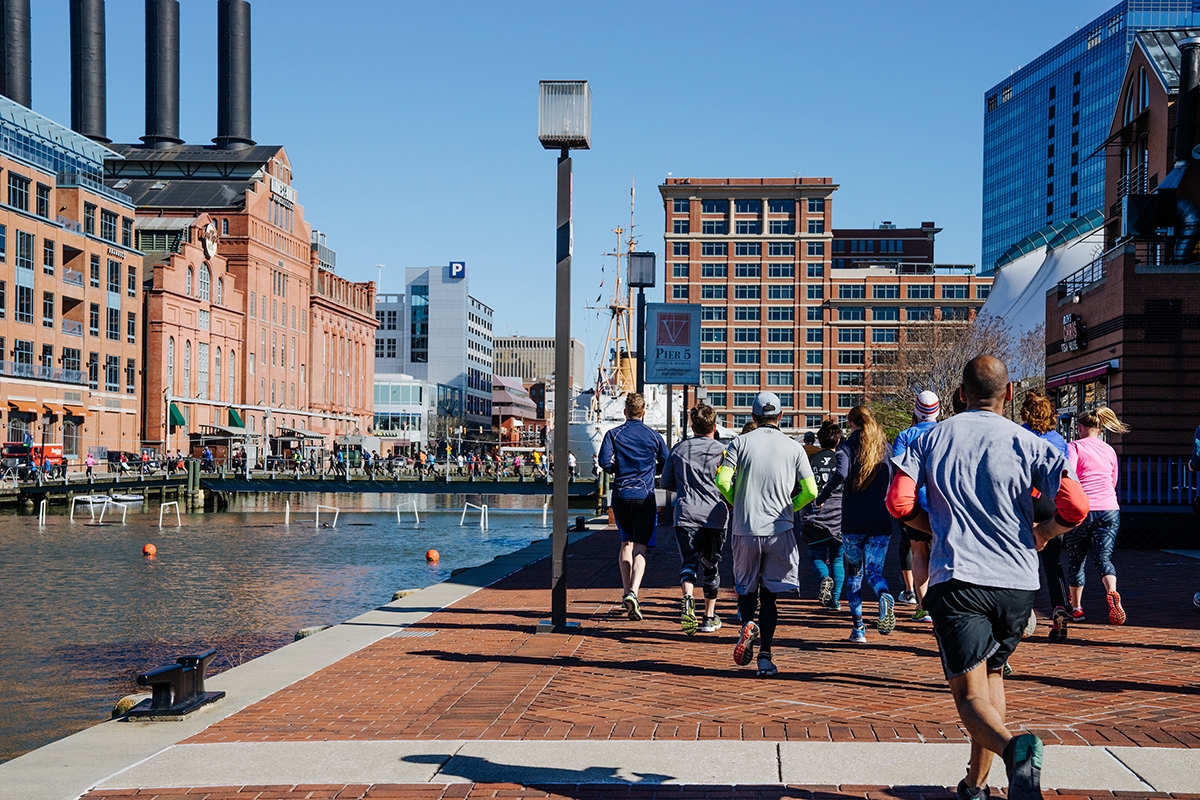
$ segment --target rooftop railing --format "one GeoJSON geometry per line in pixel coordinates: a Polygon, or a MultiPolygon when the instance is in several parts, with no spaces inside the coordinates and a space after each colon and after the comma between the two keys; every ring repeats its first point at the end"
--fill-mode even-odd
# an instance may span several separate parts
{"type": "Polygon", "coordinates": [[[18,378],[74,384],[86,384],[86,376],[83,371],[57,368],[43,365],[8,361],[0,361],[0,376],[18,378]]]}
{"type": "Polygon", "coordinates": [[[57,176],[57,188],[81,188],[109,198],[128,206],[133,207],[133,201],[131,197],[121,192],[110,188],[99,179],[87,174],[78,172],[60,172],[57,176]]]}

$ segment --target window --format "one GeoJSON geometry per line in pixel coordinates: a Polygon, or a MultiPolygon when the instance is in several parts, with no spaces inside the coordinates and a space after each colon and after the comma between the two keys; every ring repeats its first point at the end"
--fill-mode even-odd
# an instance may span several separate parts
{"type": "Polygon", "coordinates": [[[95,204],[89,203],[84,203],[84,232],[88,235],[95,235],[95,217],[97,208],[95,204]]]}
{"type": "MultiPolygon", "coordinates": [[[[228,353],[228,399],[231,403],[236,402],[235,391],[236,359],[235,352],[231,350],[228,353]]],[[[301,381],[304,382],[304,373],[302,368],[301,375],[301,381]]]]}
{"type": "Polygon", "coordinates": [[[708,405],[715,407],[724,407],[726,404],[726,392],[713,392],[708,394],[708,405]]]}
{"type": "Polygon", "coordinates": [[[105,357],[105,391],[110,392],[118,392],[120,389],[120,358],[117,356],[110,355],[105,357]]]}
{"type": "Polygon", "coordinates": [[[761,299],[761,287],[757,285],[734,285],[734,299],[761,299]]]}
{"type": "Polygon", "coordinates": [[[194,271],[192,267],[188,265],[186,272],[185,289],[185,293],[190,296],[193,295],[194,271]]]}
{"type": "Polygon", "coordinates": [[[761,265],[756,263],[740,263],[734,265],[734,276],[738,278],[761,278],[761,265]]]}
{"type": "Polygon", "coordinates": [[[7,230],[5,225],[0,225],[0,263],[4,263],[6,261],[7,239],[7,230]]]}
{"type": "Polygon", "coordinates": [[[199,277],[199,299],[206,301],[210,301],[210,293],[211,273],[208,264],[202,264],[199,277]]]}
{"type": "Polygon", "coordinates": [[[196,397],[203,399],[210,399],[209,372],[210,360],[209,347],[209,343],[203,342],[197,342],[197,392],[196,397]]]}
{"type": "Polygon", "coordinates": [[[805,373],[805,386],[822,386],[822,373],[819,371],[809,371],[805,373]]]}
{"type": "Polygon", "coordinates": [[[872,317],[874,321],[899,321],[899,307],[875,307],[872,312],[872,317]]]}
{"type": "Polygon", "coordinates": [[[819,328],[806,328],[806,342],[811,343],[821,343],[823,340],[823,329],[819,328]]]}
{"type": "Polygon", "coordinates": [[[107,292],[114,294],[119,294],[121,290],[121,262],[110,259],[107,265],[107,292]]]}
{"type": "Polygon", "coordinates": [[[768,265],[768,278],[795,278],[795,268],[794,264],[788,263],[774,263],[768,265]]]}
{"type": "Polygon", "coordinates": [[[50,209],[50,187],[44,184],[38,183],[36,187],[36,214],[41,217],[48,218],[50,209]]]}
{"type": "Polygon", "coordinates": [[[735,371],[733,374],[733,382],[735,386],[756,386],[759,382],[759,373],[756,371],[735,371]]]}
{"type": "Polygon", "coordinates": [[[819,300],[823,299],[824,294],[822,285],[808,285],[806,288],[806,296],[808,300],[819,300]]]}
{"type": "Polygon", "coordinates": [[[808,233],[813,234],[824,233],[824,218],[816,218],[814,219],[808,219],[807,226],[808,233]]]}
{"type": "Polygon", "coordinates": [[[673,242],[673,255],[677,257],[687,257],[690,253],[690,243],[686,242],[673,242]]]}
{"type": "Polygon", "coordinates": [[[865,329],[861,328],[842,328],[838,330],[838,343],[861,343],[865,341],[865,329]]]}
{"type": "Polygon", "coordinates": [[[749,392],[733,392],[733,407],[748,407],[752,406],[757,393],[749,392]]]}
{"type": "Polygon", "coordinates": [[[794,360],[794,355],[792,350],[788,349],[771,349],[767,351],[767,363],[772,364],[792,364],[794,360]]]}
{"type": "Polygon", "coordinates": [[[702,220],[702,234],[723,235],[728,233],[728,225],[726,221],[722,220],[702,220]]]}
{"type": "Polygon", "coordinates": [[[127,268],[127,292],[129,297],[137,297],[137,270],[135,266],[129,265],[127,268]]]}
{"type": "Polygon", "coordinates": [[[761,257],[761,243],[753,242],[739,242],[735,244],[735,256],[748,257],[761,257]]]}
{"type": "Polygon", "coordinates": [[[807,278],[822,278],[824,272],[822,263],[813,262],[807,264],[807,278]]]}
{"type": "Polygon", "coordinates": [[[825,209],[825,198],[808,198],[808,213],[824,213],[825,209]]]}
{"type": "Polygon", "coordinates": [[[977,299],[987,299],[990,293],[991,285],[978,284],[976,287],[976,295],[977,299]]]}
{"type": "Polygon", "coordinates": [[[10,170],[8,174],[8,204],[23,211],[29,211],[29,179],[15,173],[10,170]]]}
{"type": "Polygon", "coordinates": [[[213,383],[215,388],[215,400],[221,401],[222,397],[222,351],[219,346],[215,351],[214,362],[214,379],[213,383]]]}
{"type": "Polygon", "coordinates": [[[806,350],[806,364],[811,365],[820,365],[823,363],[822,352],[821,350],[806,350]]]}
{"type": "Polygon", "coordinates": [[[685,234],[689,233],[689,220],[685,218],[673,220],[672,232],[675,234],[685,234]]]}
{"type": "Polygon", "coordinates": [[[726,363],[726,354],[724,350],[705,349],[701,349],[701,363],[726,363]]]}
{"type": "Polygon", "coordinates": [[[929,321],[933,319],[933,311],[932,307],[910,307],[907,308],[907,317],[908,321],[929,321]]]}
{"type": "MultiPolygon", "coordinates": [[[[4,319],[6,317],[7,305],[7,283],[4,281],[0,281],[0,319],[4,319]]],[[[4,351],[2,347],[0,347],[0,360],[3,360],[4,351]]]]}
{"type": "Polygon", "coordinates": [[[711,385],[725,385],[725,375],[724,371],[711,371],[705,370],[700,372],[701,378],[701,384],[706,386],[711,385]]]}
{"type": "Polygon", "coordinates": [[[677,284],[672,287],[672,299],[677,300],[686,300],[689,298],[688,287],[686,284],[677,284]]]}
{"type": "Polygon", "coordinates": [[[768,256],[774,257],[787,256],[795,256],[795,242],[770,242],[768,245],[768,256]]]}
{"type": "Polygon", "coordinates": [[[824,242],[807,242],[807,254],[810,256],[824,256],[824,242]]]}
{"type": "MultiPolygon", "coordinates": [[[[218,278],[216,285],[216,305],[223,305],[224,295],[223,278],[218,278]]],[[[293,313],[293,327],[295,322],[293,313]]]]}
{"type": "Polygon", "coordinates": [[[205,309],[200,309],[197,313],[197,328],[201,330],[211,330],[211,318],[210,311],[205,309]]]}
{"type": "Polygon", "coordinates": [[[942,287],[942,299],[967,299],[969,296],[969,285],[965,284],[944,284],[942,287]]]}
{"type": "Polygon", "coordinates": [[[62,359],[63,369],[77,372],[81,370],[82,360],[82,355],[80,350],[76,348],[64,348],[62,350],[62,359]]]}
{"type": "Polygon", "coordinates": [[[859,404],[863,395],[846,393],[838,393],[838,406],[841,408],[849,408],[859,404]]]}
{"type": "Polygon", "coordinates": [[[92,254],[90,258],[90,286],[93,288],[99,288],[101,284],[101,267],[100,256],[96,254],[92,254]]]}
{"type": "Polygon", "coordinates": [[[725,242],[701,242],[701,256],[713,256],[728,257],[728,244],[725,242]]]}
{"type": "Polygon", "coordinates": [[[760,341],[760,328],[734,328],[734,342],[756,342],[760,341]]]}
{"type": "Polygon", "coordinates": [[[136,344],[137,338],[136,333],[137,329],[136,322],[136,312],[127,312],[127,342],[131,344],[136,344]]]}
{"type": "Polygon", "coordinates": [[[943,321],[968,321],[970,308],[963,306],[957,307],[942,307],[941,312],[943,321]]]}
{"type": "Polygon", "coordinates": [[[136,374],[136,363],[135,359],[129,358],[126,362],[126,394],[135,394],[136,374]]]}
{"type": "Polygon", "coordinates": [[[790,328],[769,328],[767,331],[767,342],[794,342],[794,330],[790,328]]]}
{"type": "Polygon", "coordinates": [[[865,351],[861,350],[838,350],[838,365],[860,365],[865,363],[865,351]]]}
{"type": "Polygon", "coordinates": [[[100,336],[100,306],[96,303],[91,303],[89,314],[89,334],[94,337],[100,336]]]}
{"type": "Polygon", "coordinates": [[[727,308],[721,307],[703,306],[701,312],[701,319],[708,321],[723,321],[727,319],[727,308]]]}
{"type": "Polygon", "coordinates": [[[727,299],[727,287],[715,285],[701,285],[701,299],[727,299]]]}
{"type": "Polygon", "coordinates": [[[761,309],[757,307],[738,306],[734,308],[734,319],[737,321],[759,321],[761,318],[761,309]]]}
{"type": "Polygon", "coordinates": [[[871,288],[873,288],[873,293],[872,295],[874,299],[900,299],[899,285],[876,285],[871,288]]]}
{"type": "Polygon", "coordinates": [[[706,263],[701,265],[701,278],[727,278],[727,264],[714,264],[706,263]]]}
{"type": "Polygon", "coordinates": [[[33,291],[32,287],[19,285],[16,286],[17,296],[17,305],[15,318],[17,322],[28,323],[33,323],[33,291]]]}
{"type": "Polygon", "coordinates": [[[862,307],[842,307],[838,309],[838,317],[839,321],[863,321],[865,318],[865,309],[862,307]]]}
{"type": "Polygon", "coordinates": [[[768,285],[768,299],[794,299],[795,293],[795,287],[791,285],[768,285]]]}
{"type": "Polygon", "coordinates": [[[707,214],[724,214],[728,213],[728,200],[705,199],[700,202],[702,202],[702,213],[707,214]]]}
{"type": "Polygon", "coordinates": [[[761,214],[762,210],[762,204],[761,200],[755,199],[740,199],[735,201],[735,209],[737,214],[761,214]]]}
{"type": "Polygon", "coordinates": [[[822,394],[818,392],[813,393],[805,393],[805,406],[808,408],[820,408],[822,405],[822,394]]]}
{"type": "Polygon", "coordinates": [[[56,251],[55,241],[46,239],[43,242],[43,272],[47,275],[53,276],[55,271],[56,251]]]}
{"type": "Polygon", "coordinates": [[[121,224],[122,229],[121,238],[121,242],[124,247],[132,247],[133,231],[133,227],[134,221],[127,217],[122,217],[121,224]]]}
{"type": "Polygon", "coordinates": [[[101,209],[101,238],[107,241],[113,242],[117,242],[117,215],[110,211],[101,209]]]}
{"type": "Polygon", "coordinates": [[[702,327],[701,332],[701,341],[706,342],[722,342],[726,341],[727,330],[720,328],[702,327]]]}
{"type": "Polygon", "coordinates": [[[838,293],[839,299],[863,299],[865,296],[865,286],[861,285],[843,285],[838,287],[838,293]]]}
{"type": "Polygon", "coordinates": [[[167,349],[167,375],[166,388],[168,394],[174,394],[175,390],[174,381],[175,347],[175,341],[173,337],[169,337],[167,349]]]}
{"type": "Polygon", "coordinates": [[[894,328],[874,328],[872,331],[872,343],[896,343],[899,329],[894,328]]]}
{"type": "MultiPolygon", "coordinates": [[[[871,360],[873,365],[888,365],[897,364],[897,350],[872,350],[871,355],[871,360]]],[[[877,380],[879,376],[877,375],[872,377],[877,380]]]]}
{"type": "Polygon", "coordinates": [[[839,372],[837,384],[839,387],[864,386],[864,372],[839,372]]]}
{"type": "Polygon", "coordinates": [[[811,306],[805,308],[806,314],[806,321],[810,321],[821,322],[823,319],[822,308],[818,306],[811,306]]]}
{"type": "Polygon", "coordinates": [[[767,371],[767,386],[793,386],[793,374],[789,371],[767,371]]]}
{"type": "Polygon", "coordinates": [[[769,233],[773,235],[790,235],[794,234],[794,222],[790,219],[773,219],[769,221],[769,233]]]}
{"type": "Polygon", "coordinates": [[[934,295],[934,288],[932,284],[910,284],[907,288],[907,299],[932,299],[934,295]]]}
{"type": "Polygon", "coordinates": [[[785,307],[771,306],[767,308],[767,319],[771,321],[793,321],[795,312],[793,307],[785,307]]]}
{"type": "Polygon", "coordinates": [[[675,198],[673,201],[673,212],[679,214],[685,214],[689,213],[690,203],[689,199],[683,198],[675,198]]]}
{"type": "Polygon", "coordinates": [[[116,341],[120,340],[120,308],[106,308],[106,339],[116,341]]]}
{"type": "Polygon", "coordinates": [[[773,199],[769,201],[768,209],[770,214],[791,214],[794,210],[794,201],[787,199],[773,199]]]}
{"type": "Polygon", "coordinates": [[[760,363],[760,354],[758,350],[754,349],[734,349],[734,364],[755,364],[760,363]]]}
{"type": "Polygon", "coordinates": [[[676,263],[672,265],[672,277],[679,279],[687,279],[689,276],[689,264],[685,262],[681,263],[676,263]]]}
{"type": "Polygon", "coordinates": [[[741,219],[736,221],[735,226],[735,233],[741,235],[759,235],[761,232],[761,224],[759,220],[747,220],[741,219]]]}
{"type": "Polygon", "coordinates": [[[43,302],[42,321],[43,327],[53,329],[55,322],[55,295],[50,292],[43,292],[43,302]]]}

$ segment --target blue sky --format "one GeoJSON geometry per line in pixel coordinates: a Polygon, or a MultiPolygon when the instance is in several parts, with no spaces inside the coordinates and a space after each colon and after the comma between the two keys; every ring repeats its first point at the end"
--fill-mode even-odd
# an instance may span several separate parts
{"type": "MultiPolygon", "coordinates": [[[[385,265],[382,291],[403,291],[403,268],[466,260],[472,293],[496,310],[496,334],[548,335],[553,333],[554,157],[536,141],[536,88],[538,79],[588,79],[594,95],[593,150],[575,154],[574,332],[587,344],[589,367],[594,364],[606,323],[584,308],[612,286],[598,287],[617,224],[628,227],[630,179],[637,176],[640,247],[662,253],[663,211],[657,187],[670,171],[674,176],[831,176],[840,186],[834,201],[834,227],[866,227],[888,219],[904,227],[932,219],[945,229],[937,241],[939,262],[979,262],[983,93],[992,85],[1110,7],[1115,0],[959,2],[418,3],[393,0],[253,0],[253,134],[257,142],[286,145],[307,217],[337,252],[340,275],[374,281],[378,262],[385,265]]],[[[113,141],[136,141],[144,132],[144,3],[140,0],[108,0],[108,132],[113,141]]],[[[215,1],[182,0],[181,137],[205,144],[215,135],[215,1]]],[[[33,2],[34,109],[65,124],[69,123],[68,0],[33,2]]]]}

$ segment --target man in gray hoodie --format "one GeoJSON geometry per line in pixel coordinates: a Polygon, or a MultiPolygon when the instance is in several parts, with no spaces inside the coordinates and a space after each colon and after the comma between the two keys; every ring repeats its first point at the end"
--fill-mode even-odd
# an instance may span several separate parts
{"type": "Polygon", "coordinates": [[[674,528],[681,559],[680,580],[683,592],[680,618],[681,630],[691,636],[697,631],[710,632],[720,629],[721,623],[715,609],[720,583],[718,565],[724,541],[728,511],[715,483],[716,472],[724,452],[724,446],[715,439],[716,417],[713,407],[700,403],[688,412],[694,436],[678,443],[672,450],[660,478],[660,488],[678,493],[674,514],[674,528]],[[705,601],[703,621],[697,619],[693,592],[698,578],[701,582],[705,601]]]}

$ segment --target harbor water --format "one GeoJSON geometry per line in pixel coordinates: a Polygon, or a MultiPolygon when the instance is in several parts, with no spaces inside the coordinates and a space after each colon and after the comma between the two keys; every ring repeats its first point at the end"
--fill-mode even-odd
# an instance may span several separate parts
{"type": "Polygon", "coordinates": [[[310,495],[287,496],[261,494],[220,513],[184,514],[179,528],[171,511],[158,528],[158,501],[129,506],[125,525],[110,507],[101,526],[80,503],[71,522],[65,509],[53,508],[42,527],[33,515],[0,515],[0,763],[107,718],[116,699],[138,691],[135,675],[189,653],[215,647],[219,651],[209,673],[217,673],[289,643],[300,628],[336,624],[390,601],[395,590],[420,588],[447,579],[454,569],[479,565],[550,534],[543,525],[542,497],[415,496],[420,523],[415,522],[411,495],[310,495]],[[480,530],[480,512],[472,508],[459,526],[465,501],[489,504],[489,529],[480,530]],[[332,511],[322,510],[318,528],[314,510],[317,503],[341,508],[334,528],[332,511]],[[425,552],[432,548],[441,552],[438,564],[426,563],[425,552]],[[157,549],[155,558],[142,557],[146,543],[157,549]],[[396,504],[405,503],[397,522],[396,504]]]}

